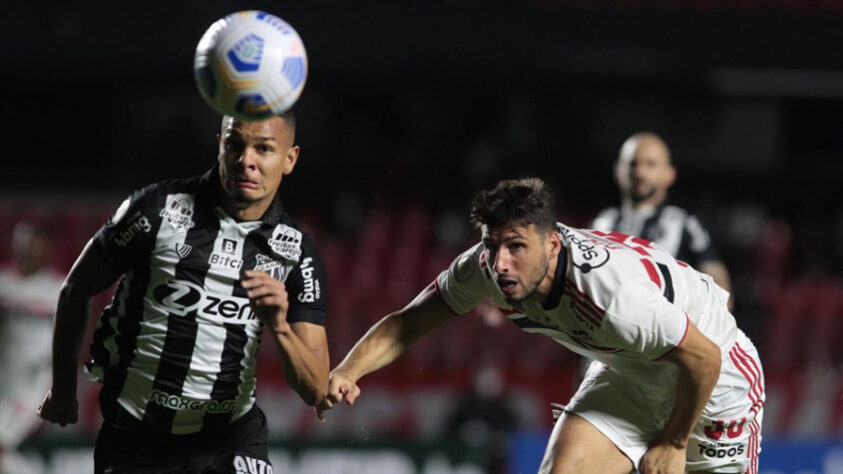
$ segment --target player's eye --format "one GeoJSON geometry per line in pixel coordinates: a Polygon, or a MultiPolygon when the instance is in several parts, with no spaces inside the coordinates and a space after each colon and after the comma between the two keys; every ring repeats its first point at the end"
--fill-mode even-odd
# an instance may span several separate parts
{"type": "Polygon", "coordinates": [[[230,152],[241,151],[243,148],[242,144],[236,141],[232,140],[226,140],[223,145],[224,145],[224,150],[230,152]]]}
{"type": "Polygon", "coordinates": [[[255,150],[262,154],[270,153],[274,150],[271,146],[263,144],[255,146],[255,150]]]}

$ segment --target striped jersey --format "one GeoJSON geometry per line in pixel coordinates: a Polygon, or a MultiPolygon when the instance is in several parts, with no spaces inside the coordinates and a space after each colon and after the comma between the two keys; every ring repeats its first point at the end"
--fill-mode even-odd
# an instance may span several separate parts
{"type": "Polygon", "coordinates": [[[103,311],[91,346],[92,360],[88,370],[104,383],[100,398],[104,418],[113,420],[120,408],[155,430],[178,434],[195,433],[207,427],[224,425],[244,415],[254,404],[256,354],[263,324],[258,320],[240,283],[247,269],[265,271],[285,284],[289,299],[288,321],[324,325],[327,299],[323,264],[310,239],[283,210],[278,195],[260,221],[235,221],[218,205],[219,177],[216,167],[199,177],[155,183],[132,194],[93,238],[93,247],[122,277],[110,305],[103,311]]]}
{"type": "Polygon", "coordinates": [[[640,237],[660,245],[676,258],[695,266],[707,261],[715,261],[719,259],[708,232],[697,217],[678,207],[664,202],[656,206],[645,206],[636,210],[630,206],[614,207],[603,210],[593,221],[592,228],[607,232],[617,232],[640,237]]]}
{"type": "Polygon", "coordinates": [[[487,259],[483,244],[478,244],[455,259],[451,266],[437,277],[435,284],[444,302],[457,314],[464,314],[485,298],[491,298],[510,320],[526,332],[548,336],[576,353],[610,365],[652,396],[662,400],[672,395],[675,384],[665,382],[670,378],[675,379],[675,367],[660,358],[683,341],[690,320],[727,355],[739,332],[733,317],[726,308],[727,293],[713,283],[710,277],[675,259],[660,246],[640,238],[617,233],[581,230],[557,224],[563,248],[559,254],[553,286],[544,304],[529,298],[517,304],[508,304],[497,284],[492,264],[487,259]]]}

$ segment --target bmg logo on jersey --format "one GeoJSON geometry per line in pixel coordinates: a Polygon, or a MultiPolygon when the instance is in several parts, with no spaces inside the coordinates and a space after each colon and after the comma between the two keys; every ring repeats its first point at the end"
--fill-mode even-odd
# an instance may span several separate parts
{"type": "Polygon", "coordinates": [[[245,322],[256,320],[256,316],[249,303],[248,298],[224,297],[208,294],[199,286],[188,282],[178,280],[158,285],[153,290],[152,295],[155,302],[162,306],[165,311],[182,316],[194,311],[198,314],[213,319],[219,318],[225,322],[245,322]]]}
{"type": "Polygon", "coordinates": [[[303,291],[298,294],[297,297],[298,301],[304,303],[313,303],[319,298],[321,293],[319,281],[314,278],[314,268],[312,265],[312,257],[305,257],[300,268],[301,270],[303,281],[303,291]]]}
{"type": "Polygon", "coordinates": [[[152,227],[148,219],[141,212],[137,212],[133,217],[131,223],[127,226],[125,230],[120,232],[113,236],[113,240],[119,247],[124,248],[128,246],[132,242],[139,232],[149,233],[152,227]]]}

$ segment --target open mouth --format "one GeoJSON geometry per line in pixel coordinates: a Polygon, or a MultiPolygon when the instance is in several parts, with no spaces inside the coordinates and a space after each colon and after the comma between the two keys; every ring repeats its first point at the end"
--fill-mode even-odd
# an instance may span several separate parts
{"type": "Polygon", "coordinates": [[[498,281],[499,287],[503,290],[508,290],[513,288],[516,286],[517,282],[512,280],[500,280],[498,281]]]}

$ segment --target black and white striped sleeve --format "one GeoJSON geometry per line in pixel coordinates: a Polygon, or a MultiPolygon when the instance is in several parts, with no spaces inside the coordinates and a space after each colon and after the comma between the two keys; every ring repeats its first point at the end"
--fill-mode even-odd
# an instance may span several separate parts
{"type": "Polygon", "coordinates": [[[160,218],[157,214],[156,189],[158,185],[151,185],[133,193],[123,201],[114,214],[98,231],[93,238],[93,249],[99,253],[115,272],[123,274],[131,268],[134,264],[147,255],[155,240],[155,230],[160,222],[160,218]]]}
{"type": "Polygon", "coordinates": [[[287,316],[287,322],[308,322],[324,326],[327,312],[327,297],[326,274],[323,261],[308,236],[304,236],[302,243],[302,252],[299,262],[286,279],[285,284],[289,300],[289,308],[287,316]]]}

